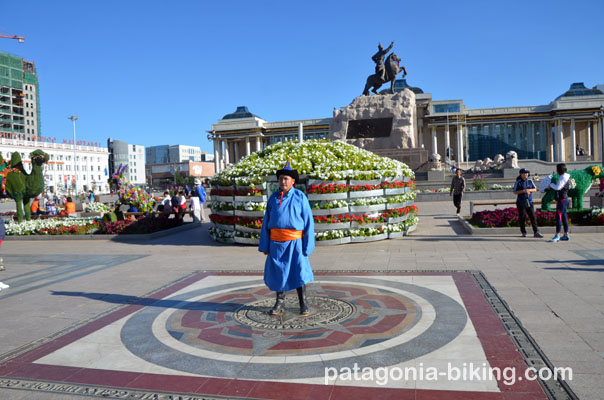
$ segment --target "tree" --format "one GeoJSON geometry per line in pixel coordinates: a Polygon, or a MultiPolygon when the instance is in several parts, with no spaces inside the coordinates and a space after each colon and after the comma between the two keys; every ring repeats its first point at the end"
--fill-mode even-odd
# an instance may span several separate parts
{"type": "Polygon", "coordinates": [[[174,176],[175,184],[180,186],[184,185],[185,181],[185,178],[184,178],[179,170],[176,170],[174,176]]]}

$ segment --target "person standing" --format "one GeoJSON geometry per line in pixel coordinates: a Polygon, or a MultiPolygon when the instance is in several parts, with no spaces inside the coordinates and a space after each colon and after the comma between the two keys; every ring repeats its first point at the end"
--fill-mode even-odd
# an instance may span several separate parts
{"type": "Polygon", "coordinates": [[[195,190],[191,192],[190,200],[191,200],[190,204],[190,208],[193,214],[193,221],[199,223],[201,222],[200,215],[200,211],[201,207],[198,195],[196,191],[195,190]]]}
{"type": "Polygon", "coordinates": [[[195,183],[195,188],[194,192],[196,192],[199,199],[200,207],[200,219],[203,223],[206,219],[204,209],[204,204],[206,200],[207,195],[205,189],[202,185],[200,180],[196,178],[195,183]]]}
{"type": "Polygon", "coordinates": [[[517,196],[516,204],[519,216],[519,221],[521,233],[524,238],[527,234],[525,226],[526,215],[528,214],[534,233],[534,237],[538,238],[542,238],[543,236],[539,231],[536,220],[534,206],[532,197],[532,193],[537,191],[536,185],[534,183],[529,177],[531,172],[524,168],[523,167],[520,171],[520,175],[515,182],[513,191],[517,196]]]}
{"type": "Polygon", "coordinates": [[[463,193],[465,190],[466,185],[465,180],[462,176],[462,170],[458,168],[454,171],[456,175],[452,179],[450,191],[450,195],[453,196],[453,202],[456,209],[456,215],[459,216],[461,211],[461,205],[463,193]]]}
{"type": "Polygon", "coordinates": [[[570,240],[570,236],[568,234],[569,229],[567,211],[570,200],[567,196],[571,186],[570,176],[567,172],[567,168],[564,162],[556,165],[556,171],[559,176],[557,183],[550,183],[549,187],[555,190],[556,210],[556,235],[550,240],[551,242],[566,241],[570,240]],[[560,238],[560,233],[563,226],[564,230],[564,235],[560,238]]]}
{"type": "Polygon", "coordinates": [[[292,169],[289,159],[285,166],[276,172],[280,189],[269,197],[262,226],[258,250],[267,256],[264,272],[264,281],[268,288],[276,292],[276,303],[268,313],[272,316],[277,316],[285,313],[285,292],[293,289],[297,290],[301,315],[308,315],[310,311],[306,298],[306,284],[312,282],[314,278],[311,266],[308,257],[313,251],[315,246],[314,237],[314,222],[309,202],[305,194],[293,186],[298,178],[298,172],[292,169]]]}

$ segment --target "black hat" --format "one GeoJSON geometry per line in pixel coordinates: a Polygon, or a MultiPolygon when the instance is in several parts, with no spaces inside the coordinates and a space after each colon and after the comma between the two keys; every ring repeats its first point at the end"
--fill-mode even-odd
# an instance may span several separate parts
{"type": "Polygon", "coordinates": [[[277,171],[276,174],[277,178],[278,178],[283,175],[289,176],[289,177],[293,178],[296,182],[299,180],[299,176],[298,171],[291,168],[291,161],[289,158],[288,160],[283,168],[277,171]]]}
{"type": "Polygon", "coordinates": [[[519,173],[521,174],[526,173],[526,174],[530,174],[530,171],[528,169],[524,168],[520,169],[519,173]]]}

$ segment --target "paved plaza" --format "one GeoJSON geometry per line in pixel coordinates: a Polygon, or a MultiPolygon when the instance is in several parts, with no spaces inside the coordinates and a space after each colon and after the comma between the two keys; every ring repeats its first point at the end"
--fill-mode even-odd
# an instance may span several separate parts
{"type": "Polygon", "coordinates": [[[295,291],[286,298],[288,309],[282,318],[268,318],[266,312],[275,300],[262,281],[264,257],[255,247],[216,244],[209,239],[206,226],[145,242],[85,240],[4,241],[1,252],[8,270],[0,273],[0,280],[12,286],[1,292],[0,357],[0,399],[82,399],[90,397],[160,399],[179,393],[185,398],[353,399],[372,398],[415,399],[526,399],[569,398],[563,385],[550,380],[542,387],[537,381],[500,379],[464,379],[390,376],[386,383],[374,371],[412,370],[416,372],[461,370],[472,365],[503,369],[515,368],[519,377],[530,366],[572,367],[573,375],[566,383],[580,399],[601,399],[604,388],[604,234],[573,234],[571,242],[555,244],[515,235],[473,237],[463,232],[449,202],[418,203],[421,224],[411,237],[372,243],[317,248],[310,258],[316,280],[308,287],[311,316],[298,318],[295,291]],[[356,365],[367,373],[362,379],[349,379],[345,372],[356,365]]]}

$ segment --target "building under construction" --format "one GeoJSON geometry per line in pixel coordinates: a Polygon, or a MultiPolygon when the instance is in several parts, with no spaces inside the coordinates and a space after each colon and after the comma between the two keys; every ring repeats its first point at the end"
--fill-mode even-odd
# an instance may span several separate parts
{"type": "Polygon", "coordinates": [[[34,140],[41,135],[39,92],[38,80],[34,63],[12,54],[0,52],[0,137],[30,140],[34,140]]]}

